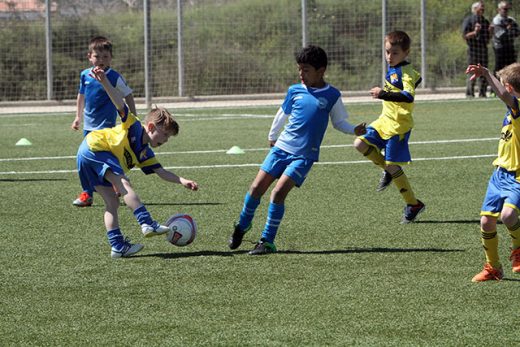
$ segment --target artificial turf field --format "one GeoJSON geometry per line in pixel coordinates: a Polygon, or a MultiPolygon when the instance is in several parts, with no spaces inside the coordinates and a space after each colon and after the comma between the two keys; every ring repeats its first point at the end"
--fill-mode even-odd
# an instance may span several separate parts
{"type": "MultiPolygon", "coordinates": [[[[479,213],[497,146],[505,106],[495,98],[489,100],[417,102],[411,148],[414,164],[404,168],[418,197],[428,206],[415,224],[399,224],[404,204],[394,185],[382,193],[374,192],[381,172],[352,148],[353,137],[329,128],[323,143],[320,162],[314,166],[302,188],[293,190],[286,201],[286,212],[276,240],[279,253],[255,258],[247,254],[258,238],[265,221],[268,195],[263,198],[251,230],[238,250],[230,251],[226,245],[246,192],[268,150],[267,135],[276,107],[174,110],[181,127],[180,135],[155,151],[160,162],[178,174],[197,181],[201,189],[196,193],[133,170],[128,176],[154,218],[162,222],[174,213],[187,212],[196,219],[200,232],[192,245],[181,248],[167,244],[163,237],[144,239],[132,214],[125,206],[120,209],[121,227],[126,236],[145,245],[144,251],[129,259],[111,260],[102,218],[104,208],[100,196],[95,195],[94,207],[79,209],[70,204],[81,190],[75,169],[75,155],[82,135],[69,129],[73,114],[0,115],[0,210],[1,224],[0,279],[0,345],[77,346],[139,345],[146,346],[307,346],[515,346],[520,344],[520,275],[512,274],[508,260],[510,241],[506,228],[499,224],[500,252],[505,269],[504,281],[475,284],[469,280],[482,268],[484,258],[480,242],[479,213]],[[245,150],[245,154],[231,155],[224,153],[235,144],[245,150]],[[14,146],[21,137],[31,140],[32,146],[14,146]]],[[[380,103],[347,105],[353,123],[375,120],[380,111],[380,103]]]]}

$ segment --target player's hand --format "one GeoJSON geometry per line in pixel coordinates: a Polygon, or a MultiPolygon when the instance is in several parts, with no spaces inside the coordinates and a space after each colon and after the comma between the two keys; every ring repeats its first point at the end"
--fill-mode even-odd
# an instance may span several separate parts
{"type": "Polygon", "coordinates": [[[369,92],[372,97],[374,98],[378,98],[378,96],[382,89],[379,87],[373,87],[369,92]]]}
{"type": "Polygon", "coordinates": [[[197,191],[198,189],[198,184],[194,181],[189,180],[182,178],[181,179],[181,184],[186,188],[193,191],[197,191]]]}
{"type": "Polygon", "coordinates": [[[75,119],[72,123],[71,125],[71,129],[75,130],[75,131],[79,130],[79,119],[75,119]]]}
{"type": "Polygon", "coordinates": [[[362,123],[361,123],[355,127],[354,132],[356,136],[360,136],[366,133],[366,123],[364,122],[362,123]]]}
{"type": "Polygon", "coordinates": [[[277,141],[269,141],[269,145],[270,147],[274,147],[276,142],[277,141]]]}
{"type": "Polygon", "coordinates": [[[473,80],[483,75],[488,71],[487,68],[484,67],[479,64],[475,65],[469,65],[466,70],[466,74],[472,74],[472,77],[471,75],[470,80],[473,80]]]}
{"type": "Polygon", "coordinates": [[[103,68],[97,66],[92,69],[90,74],[89,75],[94,78],[98,81],[102,83],[103,82],[106,80],[106,75],[104,70],[103,69],[103,68]]]}

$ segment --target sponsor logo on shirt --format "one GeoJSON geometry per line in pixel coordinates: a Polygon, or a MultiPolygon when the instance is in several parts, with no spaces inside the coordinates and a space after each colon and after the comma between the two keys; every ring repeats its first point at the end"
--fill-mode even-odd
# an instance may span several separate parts
{"type": "Polygon", "coordinates": [[[126,164],[126,166],[130,169],[134,167],[134,163],[133,163],[131,154],[130,154],[126,148],[124,150],[124,156],[126,164]]]}
{"type": "Polygon", "coordinates": [[[324,109],[326,108],[328,104],[328,100],[325,98],[321,97],[319,98],[318,99],[318,106],[320,109],[324,109]]]}

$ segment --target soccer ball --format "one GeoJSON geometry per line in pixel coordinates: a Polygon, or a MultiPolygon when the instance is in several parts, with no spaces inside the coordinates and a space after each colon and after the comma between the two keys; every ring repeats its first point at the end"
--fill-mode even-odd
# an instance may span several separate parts
{"type": "Polygon", "coordinates": [[[166,235],[166,240],[172,244],[178,246],[184,246],[188,245],[193,242],[196,236],[197,230],[197,226],[195,221],[190,215],[181,213],[182,214],[177,214],[170,217],[165,224],[170,228],[166,235]]]}

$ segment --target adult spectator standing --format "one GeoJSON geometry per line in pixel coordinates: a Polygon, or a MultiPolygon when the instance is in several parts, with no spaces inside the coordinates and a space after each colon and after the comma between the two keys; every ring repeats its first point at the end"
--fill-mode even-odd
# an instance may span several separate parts
{"type": "MultiPolygon", "coordinates": [[[[479,64],[485,67],[488,67],[488,50],[487,46],[490,40],[492,28],[489,21],[483,16],[485,10],[485,6],[483,2],[479,1],[472,4],[471,8],[472,14],[465,18],[463,22],[462,29],[463,36],[468,46],[468,64],[473,65],[477,65],[479,64]]],[[[487,82],[485,78],[480,77],[471,81],[468,77],[466,85],[466,97],[474,97],[474,91],[475,85],[478,81],[479,97],[486,97],[487,82]]]]}
{"type": "Polygon", "coordinates": [[[520,35],[520,30],[516,21],[508,15],[511,5],[508,1],[501,1],[498,5],[498,14],[494,17],[492,25],[494,29],[493,40],[493,47],[495,55],[495,67],[494,71],[495,73],[506,66],[516,62],[517,55],[515,50],[514,43],[515,38],[520,35]]]}

